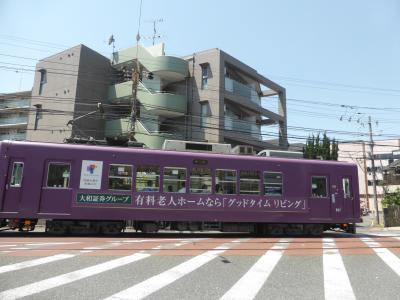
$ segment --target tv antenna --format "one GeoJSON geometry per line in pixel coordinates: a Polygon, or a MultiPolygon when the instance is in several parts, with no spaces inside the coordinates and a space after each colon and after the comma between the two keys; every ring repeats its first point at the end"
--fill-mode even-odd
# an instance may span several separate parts
{"type": "Polygon", "coordinates": [[[153,32],[152,41],[154,46],[155,42],[155,39],[158,38],[158,39],[162,37],[161,35],[157,34],[157,29],[156,24],[158,23],[162,23],[163,21],[163,19],[161,18],[159,19],[148,20],[145,22],[152,23],[153,23],[153,32]]]}
{"type": "Polygon", "coordinates": [[[109,45],[113,44],[112,45],[113,50],[112,53],[112,64],[114,64],[114,60],[115,44],[115,39],[113,35],[113,34],[109,37],[108,44],[109,45]]]}

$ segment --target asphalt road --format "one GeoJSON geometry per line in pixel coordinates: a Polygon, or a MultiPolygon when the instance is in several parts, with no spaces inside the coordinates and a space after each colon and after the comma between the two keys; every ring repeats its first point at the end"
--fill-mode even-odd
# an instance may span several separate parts
{"type": "Polygon", "coordinates": [[[259,237],[243,234],[199,233],[162,233],[155,235],[144,235],[130,232],[114,237],[73,236],[69,237],[50,237],[39,231],[28,234],[22,234],[5,231],[0,233],[0,299],[137,299],[305,299],[400,299],[400,230],[391,231],[367,228],[368,221],[359,229],[359,234],[353,235],[337,232],[329,232],[318,238],[283,237],[279,238],[259,237]]]}

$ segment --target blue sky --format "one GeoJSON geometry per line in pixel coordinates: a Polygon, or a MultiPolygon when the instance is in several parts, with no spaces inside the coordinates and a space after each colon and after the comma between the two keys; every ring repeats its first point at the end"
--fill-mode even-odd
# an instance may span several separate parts
{"type": "MultiPolygon", "coordinates": [[[[247,1],[223,0],[184,1],[180,0],[143,0],[141,36],[152,36],[152,23],[145,21],[162,18],[164,22],[157,24],[166,46],[167,54],[180,56],[211,48],[219,48],[239,59],[287,89],[289,136],[306,136],[310,133],[296,127],[355,132],[351,135],[334,132],[328,134],[341,140],[367,139],[365,123],[369,114],[379,125],[374,124],[375,139],[384,139],[399,136],[400,92],[400,1],[394,0],[373,1],[365,0],[346,1],[297,0],[251,0],[247,1]]],[[[112,52],[106,41],[111,34],[115,34],[117,50],[134,45],[138,24],[139,0],[121,1],[94,1],[0,0],[0,93],[31,89],[33,72],[15,72],[19,68],[30,68],[22,65],[34,66],[35,60],[15,58],[6,55],[40,59],[60,51],[65,47],[83,44],[107,56],[112,52]],[[15,38],[32,39],[32,43],[15,38]],[[47,44],[40,44],[33,41],[43,41],[47,44]]],[[[274,104],[272,100],[264,103],[267,107],[274,104]]],[[[143,40],[144,44],[151,45],[151,40],[143,40]]]]}

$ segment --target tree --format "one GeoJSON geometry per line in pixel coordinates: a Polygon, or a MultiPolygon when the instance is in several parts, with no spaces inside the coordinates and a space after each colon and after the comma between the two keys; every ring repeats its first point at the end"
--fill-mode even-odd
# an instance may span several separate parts
{"type": "Polygon", "coordinates": [[[314,135],[308,137],[306,142],[306,146],[303,148],[303,152],[304,158],[308,158],[312,159],[321,158],[325,160],[338,160],[338,142],[335,141],[335,139],[331,140],[324,132],[321,142],[319,132],[315,138],[314,135]]]}
{"type": "Polygon", "coordinates": [[[320,143],[320,138],[319,133],[318,133],[315,139],[314,151],[312,159],[313,158],[315,159],[318,158],[321,156],[321,147],[322,145],[320,143]]]}
{"type": "Polygon", "coordinates": [[[331,152],[330,158],[331,160],[335,160],[337,161],[338,159],[339,145],[337,140],[336,142],[334,138],[332,141],[331,152]]]}
{"type": "Polygon", "coordinates": [[[329,138],[327,136],[325,132],[324,131],[322,143],[322,147],[321,154],[323,159],[326,160],[330,160],[331,158],[331,142],[329,138]]]}
{"type": "Polygon", "coordinates": [[[394,193],[387,193],[384,197],[382,201],[382,204],[386,206],[393,205],[400,205],[400,190],[398,187],[394,193]]]}

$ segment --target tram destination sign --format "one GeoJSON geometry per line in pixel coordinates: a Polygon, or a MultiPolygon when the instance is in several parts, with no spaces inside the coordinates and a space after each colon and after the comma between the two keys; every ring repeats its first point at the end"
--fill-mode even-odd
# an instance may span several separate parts
{"type": "Polygon", "coordinates": [[[132,203],[132,199],[131,195],[105,194],[96,194],[78,193],[76,197],[77,203],[84,203],[105,204],[130,204],[132,203]]]}

